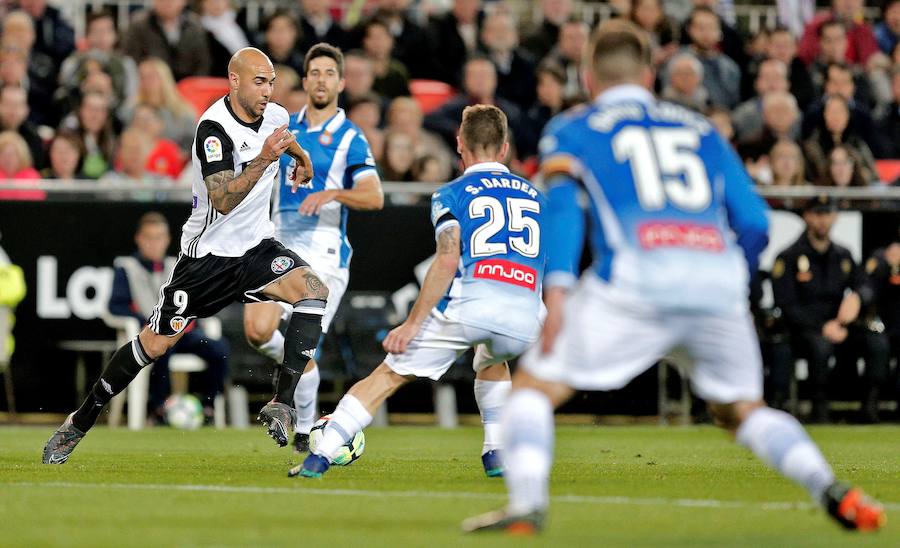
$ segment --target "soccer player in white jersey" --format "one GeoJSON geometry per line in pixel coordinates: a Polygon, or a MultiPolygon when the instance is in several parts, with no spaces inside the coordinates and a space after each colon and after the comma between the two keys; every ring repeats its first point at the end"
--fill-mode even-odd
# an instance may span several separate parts
{"type": "Polygon", "coordinates": [[[285,345],[285,358],[277,372],[275,397],[260,411],[260,419],[279,445],[286,446],[293,423],[292,401],[296,385],[319,340],[328,294],[327,288],[300,257],[274,240],[275,229],[269,217],[270,199],[280,157],[286,153],[298,159],[296,184],[305,183],[313,175],[309,159],[288,130],[288,113],[284,108],[269,101],[276,75],[269,57],[253,47],[236,51],[229,64],[230,94],[215,102],[200,118],[193,146],[193,211],[183,228],[180,254],[171,276],[159,290],[159,300],[142,332],[114,354],[84,402],[51,437],[43,450],[43,463],[62,465],[95,422],[105,404],[128,385],[143,367],[150,365],[178,342],[191,320],[213,315],[233,301],[254,302],[277,300],[293,305],[285,345]]]}
{"type": "Polygon", "coordinates": [[[399,388],[417,377],[438,380],[453,364],[461,352],[479,346],[473,366],[476,371],[475,395],[485,428],[482,462],[488,477],[502,475],[498,416],[510,388],[509,372],[505,361],[522,353],[536,338],[540,327],[541,289],[545,258],[539,225],[544,208],[544,196],[527,181],[510,173],[501,162],[508,154],[506,115],[499,109],[489,105],[475,105],[464,109],[457,145],[466,169],[462,176],[440,188],[432,197],[431,215],[438,247],[418,297],[406,321],[389,333],[382,344],[389,355],[368,377],[355,384],[340,401],[324,431],[322,441],[300,466],[291,469],[289,476],[319,477],[327,471],[334,451],[369,424],[376,409],[399,388]]]}
{"type": "Polygon", "coordinates": [[[737,440],[784,476],[800,484],[838,522],[849,529],[875,530],[884,524],[884,510],[857,489],[836,481],[829,464],[793,416],[767,407],[762,400],[762,365],[747,300],[749,280],[768,239],[766,205],[755,193],[739,159],[704,117],[672,104],[658,102],[648,90],[653,83],[649,38],[630,22],[611,20],[601,25],[592,38],[585,60],[593,103],[555,118],[545,130],[541,145],[541,169],[548,187],[547,246],[550,250],[544,294],[548,310],[540,341],[523,356],[502,420],[507,458],[506,480],[509,496],[507,508],[465,520],[465,531],[500,530],[523,535],[540,529],[547,509],[554,434],[553,411],[577,390],[609,390],[622,387],[676,347],[682,347],[693,360],[688,369],[694,390],[708,403],[716,423],[731,432],[737,440]],[[594,263],[575,284],[585,226],[582,204],[587,205],[594,263]]]}
{"type": "MultiPolygon", "coordinates": [[[[274,220],[277,239],[306,260],[329,290],[329,298],[322,324],[323,334],[327,332],[348,284],[352,249],[347,238],[346,227],[348,210],[377,210],[383,207],[383,195],[372,152],[363,134],[337,105],[338,94],[344,89],[343,56],[339,48],[321,42],[309,49],[304,61],[304,87],[308,96],[307,105],[298,113],[291,115],[289,128],[302,148],[309,153],[315,175],[310,182],[291,192],[293,159],[282,157],[279,180],[275,190],[274,220]]],[[[284,338],[278,328],[283,308],[273,302],[245,306],[244,326],[246,337],[252,346],[279,363],[283,360],[284,338]]],[[[304,452],[308,449],[308,436],[315,419],[316,399],[320,378],[316,360],[311,358],[297,386],[293,402],[297,416],[293,444],[295,451],[304,452]]]]}

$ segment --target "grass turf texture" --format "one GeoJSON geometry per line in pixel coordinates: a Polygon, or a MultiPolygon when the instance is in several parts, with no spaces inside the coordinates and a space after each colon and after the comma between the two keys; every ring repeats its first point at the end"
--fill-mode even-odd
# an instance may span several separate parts
{"type": "Polygon", "coordinates": [[[803,490],[776,475],[714,428],[566,427],[558,429],[549,526],[541,537],[526,541],[495,535],[463,536],[458,527],[462,518],[503,505],[503,481],[484,478],[480,463],[481,429],[469,428],[447,431],[419,426],[367,430],[367,454],[349,468],[333,467],[323,480],[288,479],[285,472],[300,458],[272,444],[261,429],[183,432],[160,428],[138,432],[98,428],[91,432],[64,466],[40,465],[40,451],[53,428],[0,427],[0,546],[367,546],[700,546],[900,546],[900,427],[821,427],[810,430],[841,477],[859,484],[888,505],[891,521],[883,532],[868,536],[845,532],[811,506],[803,490]],[[797,506],[766,505],[783,501],[797,506]],[[696,506],[698,500],[721,501],[696,506]]]}

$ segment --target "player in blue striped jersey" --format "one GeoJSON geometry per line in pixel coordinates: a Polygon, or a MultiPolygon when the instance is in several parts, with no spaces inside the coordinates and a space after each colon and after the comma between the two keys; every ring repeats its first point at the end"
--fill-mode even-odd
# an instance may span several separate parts
{"type": "Polygon", "coordinates": [[[499,414],[511,386],[506,360],[521,354],[536,338],[540,329],[542,304],[540,299],[545,257],[540,226],[545,204],[543,196],[527,181],[510,173],[500,161],[508,154],[506,115],[494,106],[478,105],[465,109],[459,135],[459,151],[467,170],[461,177],[439,189],[432,197],[432,217],[438,247],[418,298],[405,322],[390,332],[382,345],[389,353],[384,362],[365,379],[354,385],[339,403],[325,429],[321,443],[290,475],[320,477],[329,467],[330,457],[352,436],[367,426],[381,403],[403,385],[418,377],[438,380],[467,348],[478,347],[473,366],[476,372],[475,395],[485,429],[482,462],[487,476],[498,477],[503,471],[499,414]]]}
{"type": "Polygon", "coordinates": [[[762,400],[762,363],[747,300],[748,283],[767,240],[767,210],[734,152],[704,117],[677,106],[656,101],[648,89],[653,83],[648,36],[629,21],[613,20],[600,25],[588,49],[588,86],[594,102],[556,118],[546,129],[541,145],[541,167],[548,189],[547,247],[550,253],[545,284],[546,319],[539,342],[523,356],[503,417],[509,497],[507,508],[472,518],[462,524],[465,531],[502,530],[521,534],[540,530],[548,505],[547,487],[553,452],[553,410],[578,390],[610,390],[622,387],[675,348],[683,349],[690,363],[686,365],[694,390],[707,402],[716,421],[765,462],[801,485],[841,524],[852,529],[878,529],[884,522],[884,511],[855,488],[838,482],[819,450],[793,416],[767,407],[762,400]],[[587,205],[593,264],[575,285],[581,246],[586,229],[581,204],[587,205]]]}
{"type": "MultiPolygon", "coordinates": [[[[326,334],[348,284],[352,249],[347,238],[348,209],[369,210],[380,209],[383,205],[383,195],[373,156],[365,137],[337,105],[337,99],[344,86],[342,53],[335,47],[322,43],[310,49],[304,61],[304,87],[308,95],[308,103],[300,112],[291,115],[288,128],[308,153],[313,165],[314,175],[311,181],[292,192],[294,164],[290,158],[283,158],[275,188],[273,219],[277,237],[286,247],[304,256],[329,290],[329,298],[322,324],[322,332],[326,334]]],[[[281,363],[283,356],[283,336],[278,329],[283,307],[272,303],[246,305],[244,327],[248,341],[262,353],[281,363]]],[[[315,360],[310,360],[296,388],[294,399],[296,418],[293,447],[302,453],[308,449],[308,434],[315,420],[316,398],[319,382],[319,371],[315,360]]]]}

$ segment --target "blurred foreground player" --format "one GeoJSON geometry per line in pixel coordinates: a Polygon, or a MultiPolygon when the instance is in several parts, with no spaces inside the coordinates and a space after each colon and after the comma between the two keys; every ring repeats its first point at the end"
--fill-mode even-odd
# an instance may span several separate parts
{"type": "Polygon", "coordinates": [[[877,530],[884,522],[884,510],[856,489],[835,481],[831,468],[797,421],[788,414],[766,407],[762,400],[762,365],[747,302],[748,280],[767,241],[766,206],[754,192],[738,158],[705,118],[676,105],[657,102],[648,90],[653,80],[647,37],[630,22],[612,21],[600,25],[588,49],[589,89],[595,100],[591,106],[562,115],[552,122],[542,140],[542,171],[548,184],[547,248],[552,251],[548,259],[545,300],[549,311],[539,342],[524,355],[503,415],[509,500],[507,508],[468,519],[462,524],[466,531],[500,530],[527,535],[541,528],[548,508],[548,485],[554,442],[553,408],[568,400],[575,390],[612,390],[624,386],[675,347],[683,347],[694,361],[689,371],[694,391],[708,403],[716,422],[781,474],[803,485],[839,523],[851,529],[877,530]],[[594,263],[575,284],[584,224],[581,203],[588,203],[594,263]]]}
{"type": "Polygon", "coordinates": [[[319,477],[328,470],[331,456],[356,433],[369,425],[377,408],[399,388],[416,378],[440,379],[463,351],[478,346],[473,366],[476,372],[475,396],[486,431],[481,460],[488,476],[500,476],[504,468],[500,451],[499,415],[510,389],[509,371],[505,361],[521,354],[537,338],[540,328],[541,303],[540,298],[545,259],[541,238],[541,222],[545,198],[529,182],[512,174],[501,162],[509,152],[506,114],[494,106],[478,105],[465,108],[458,138],[458,150],[466,167],[463,176],[441,187],[432,197],[431,215],[438,247],[418,298],[405,322],[390,332],[382,344],[389,355],[368,377],[354,385],[340,401],[326,427],[321,444],[303,462],[288,473],[292,476],[319,477]]]}
{"type": "Polygon", "coordinates": [[[159,291],[159,299],[145,327],[138,336],[115,353],[81,407],[71,414],[45,445],[42,458],[45,464],[63,464],[96,421],[104,405],[115,395],[123,391],[140,370],[162,356],[183,337],[186,326],[195,318],[211,316],[232,302],[284,301],[294,306],[286,338],[285,359],[278,373],[275,397],[260,411],[260,419],[279,445],[286,446],[293,423],[292,401],[295,387],[318,342],[328,294],[327,288],[300,257],[276,241],[269,216],[270,198],[281,155],[286,153],[298,158],[297,184],[305,183],[312,175],[309,159],[287,129],[288,113],[283,107],[269,102],[276,73],[269,58],[256,48],[244,48],[235,53],[229,64],[230,93],[213,104],[201,117],[194,141],[193,161],[196,174],[193,186],[193,211],[183,228],[181,252],[171,276],[159,291]]]}
{"type": "MultiPolygon", "coordinates": [[[[311,48],[305,58],[304,88],[308,98],[306,106],[298,113],[291,115],[289,129],[310,157],[315,175],[309,183],[299,187],[296,192],[288,192],[293,183],[290,176],[294,169],[294,159],[282,156],[280,173],[276,184],[274,220],[277,240],[305,259],[328,288],[329,300],[322,321],[322,333],[327,333],[349,281],[349,268],[352,251],[347,235],[348,210],[377,210],[382,208],[384,199],[372,152],[362,132],[347,117],[343,109],[338,108],[338,96],[344,89],[344,59],[340,49],[322,42],[311,48]]],[[[244,328],[248,342],[261,353],[282,364],[284,354],[284,337],[278,328],[284,308],[274,302],[245,305],[244,328]]],[[[307,452],[309,433],[315,420],[316,402],[320,378],[316,360],[310,359],[293,395],[297,418],[294,429],[293,448],[299,452],[307,452]]]]}

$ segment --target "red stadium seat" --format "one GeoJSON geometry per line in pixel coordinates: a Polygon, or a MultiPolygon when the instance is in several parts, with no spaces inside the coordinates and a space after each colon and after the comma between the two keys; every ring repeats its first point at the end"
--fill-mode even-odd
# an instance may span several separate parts
{"type": "Polygon", "coordinates": [[[421,79],[414,79],[409,82],[409,86],[412,96],[418,103],[424,114],[427,114],[437,109],[456,93],[456,90],[450,85],[440,81],[421,79]]]}
{"type": "Polygon", "coordinates": [[[185,77],[177,83],[177,88],[182,97],[192,105],[196,111],[198,116],[202,114],[207,108],[217,100],[229,92],[229,82],[227,78],[209,77],[201,76],[185,77]]]}
{"type": "Polygon", "coordinates": [[[900,160],[894,160],[890,159],[888,160],[878,160],[875,162],[875,166],[879,180],[886,184],[891,184],[899,178],[900,178],[900,160]]]}

